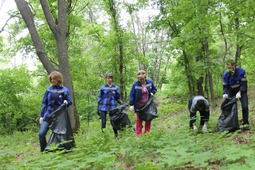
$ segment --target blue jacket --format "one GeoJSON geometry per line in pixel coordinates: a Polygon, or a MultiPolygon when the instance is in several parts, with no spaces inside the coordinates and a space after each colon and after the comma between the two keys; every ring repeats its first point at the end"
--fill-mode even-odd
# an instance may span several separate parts
{"type": "MultiPolygon", "coordinates": [[[[133,105],[134,107],[135,112],[136,110],[142,107],[139,103],[140,103],[142,95],[142,86],[139,81],[136,81],[132,86],[130,93],[130,99],[129,103],[132,107],[133,105]]],[[[150,93],[156,94],[155,93],[157,92],[157,88],[154,85],[153,81],[148,79],[146,79],[146,85],[145,85],[147,89],[149,95],[148,98],[149,98],[151,94],[150,93]]]]}
{"type": "Polygon", "coordinates": [[[41,117],[45,120],[46,117],[61,106],[65,99],[68,103],[67,106],[73,105],[72,104],[72,102],[70,98],[70,93],[68,89],[64,86],[59,87],[55,86],[49,86],[46,90],[46,91],[43,98],[42,103],[41,117]]]}
{"type": "Polygon", "coordinates": [[[244,69],[240,68],[236,68],[234,73],[233,75],[228,72],[224,72],[222,77],[223,79],[223,94],[228,94],[230,98],[231,97],[233,96],[239,91],[241,91],[241,93],[247,93],[247,84],[246,73],[244,69]]]}
{"type": "Polygon", "coordinates": [[[98,94],[98,110],[104,111],[108,111],[115,108],[116,106],[116,100],[118,103],[122,103],[120,96],[120,90],[118,86],[114,84],[111,86],[107,85],[109,84],[104,84],[106,85],[101,86],[99,91],[98,94]]]}

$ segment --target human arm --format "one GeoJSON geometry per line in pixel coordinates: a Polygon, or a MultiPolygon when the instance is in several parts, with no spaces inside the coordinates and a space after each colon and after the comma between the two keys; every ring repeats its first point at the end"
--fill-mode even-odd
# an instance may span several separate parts
{"type": "Polygon", "coordinates": [[[129,101],[130,108],[129,108],[132,113],[134,110],[135,96],[135,84],[133,84],[130,92],[129,101]]]}
{"type": "Polygon", "coordinates": [[[240,78],[240,90],[239,91],[240,93],[247,92],[247,83],[246,74],[245,70],[241,69],[240,68],[241,72],[240,70],[240,76],[239,74],[240,78]]]}
{"type": "Polygon", "coordinates": [[[121,99],[121,97],[120,90],[118,86],[116,86],[117,90],[116,88],[115,99],[120,105],[125,104],[121,99]]]}
{"type": "Polygon", "coordinates": [[[157,89],[153,82],[154,81],[151,81],[152,87],[151,92],[153,96],[157,91],[157,89]]]}
{"type": "Polygon", "coordinates": [[[45,92],[42,100],[41,109],[40,117],[43,118],[45,114],[46,110],[47,112],[48,101],[48,97],[47,99],[48,95],[48,91],[46,89],[46,92],[45,92]]]}
{"type": "Polygon", "coordinates": [[[239,91],[237,92],[236,97],[237,99],[241,98],[241,94],[244,93],[248,92],[247,91],[247,83],[246,74],[245,70],[241,68],[237,68],[237,70],[238,76],[237,81],[241,82],[240,83],[239,91]]]}
{"type": "Polygon", "coordinates": [[[229,74],[228,72],[224,72],[223,76],[222,74],[223,89],[223,97],[224,99],[229,97],[228,96],[228,95],[230,87],[228,82],[228,78],[229,74]]]}
{"type": "Polygon", "coordinates": [[[67,104],[68,108],[71,104],[72,106],[72,103],[70,95],[70,91],[66,88],[65,97],[65,101],[64,99],[65,104],[67,104]]]}

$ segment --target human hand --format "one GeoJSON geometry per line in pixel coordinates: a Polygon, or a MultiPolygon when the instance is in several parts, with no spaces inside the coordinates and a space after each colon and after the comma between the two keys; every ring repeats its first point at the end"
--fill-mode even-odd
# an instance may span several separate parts
{"type": "Polygon", "coordinates": [[[129,110],[131,111],[129,112],[134,112],[134,106],[130,106],[129,110]]]}
{"type": "Polygon", "coordinates": [[[228,94],[223,94],[223,99],[224,99],[228,98],[228,94]]]}
{"type": "Polygon", "coordinates": [[[64,103],[66,106],[68,104],[67,100],[64,100],[63,104],[64,103]]]}
{"type": "Polygon", "coordinates": [[[44,118],[40,117],[39,122],[40,126],[43,122],[43,119],[44,118]]]}
{"type": "Polygon", "coordinates": [[[240,90],[236,95],[237,100],[238,99],[242,97],[241,96],[240,90]]]}

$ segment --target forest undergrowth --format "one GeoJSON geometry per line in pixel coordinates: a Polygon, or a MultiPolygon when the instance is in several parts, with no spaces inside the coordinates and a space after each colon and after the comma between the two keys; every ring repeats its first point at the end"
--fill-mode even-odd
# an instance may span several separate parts
{"type": "MultiPolygon", "coordinates": [[[[199,130],[196,134],[188,128],[189,114],[187,108],[187,100],[180,97],[170,95],[167,91],[158,92],[156,96],[156,102],[158,105],[158,113],[159,117],[153,120],[150,133],[139,138],[135,134],[134,130],[135,124],[135,114],[128,112],[129,117],[134,127],[120,132],[120,139],[115,139],[109,120],[106,129],[103,134],[100,129],[100,119],[96,116],[92,122],[81,121],[81,127],[79,131],[75,136],[76,147],[70,151],[61,151],[46,153],[40,153],[39,148],[38,136],[37,132],[30,131],[26,132],[17,132],[11,135],[0,136],[0,169],[83,169],[110,170],[114,169],[127,170],[157,170],[165,169],[190,170],[211,169],[215,170],[222,169],[255,169],[255,157],[254,112],[255,88],[249,88],[249,97],[250,119],[251,128],[248,132],[241,129],[233,133],[221,132],[216,132],[218,118],[221,113],[220,106],[223,99],[219,99],[215,105],[211,107],[211,114],[208,126],[209,133],[203,133],[199,130]]],[[[238,102],[239,120],[241,116],[240,102],[238,102]]],[[[199,121],[199,115],[198,115],[197,125],[199,121]]],[[[50,135],[50,130],[48,136],[50,135]]]]}

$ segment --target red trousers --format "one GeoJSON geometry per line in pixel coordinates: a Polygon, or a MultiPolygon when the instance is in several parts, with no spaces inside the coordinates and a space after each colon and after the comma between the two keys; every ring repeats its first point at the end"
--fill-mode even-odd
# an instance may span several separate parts
{"type": "MultiPolygon", "coordinates": [[[[141,136],[142,134],[143,122],[136,113],[136,134],[137,136],[141,136]]],[[[145,121],[145,131],[144,132],[145,134],[149,132],[151,127],[151,121],[145,121]]]]}

